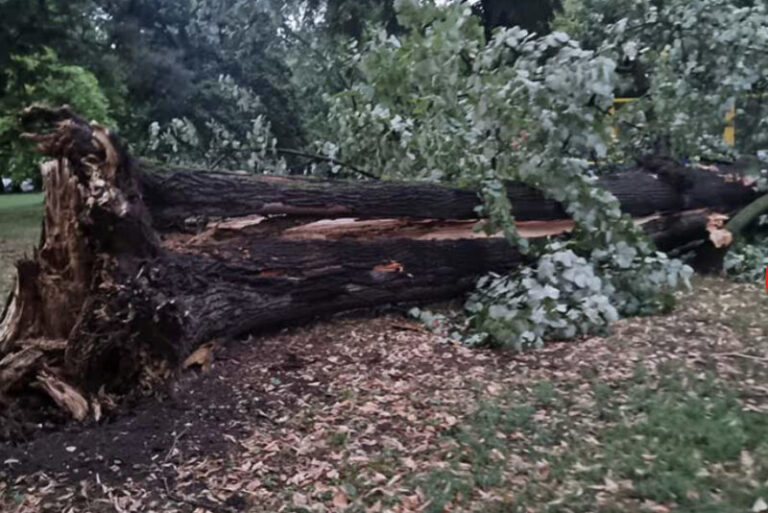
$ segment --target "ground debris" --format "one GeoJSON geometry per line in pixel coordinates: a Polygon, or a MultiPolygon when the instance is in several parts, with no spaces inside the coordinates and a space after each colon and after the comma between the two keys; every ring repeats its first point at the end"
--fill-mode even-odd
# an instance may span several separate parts
{"type": "Polygon", "coordinates": [[[528,511],[598,510],[613,506],[625,511],[673,511],[684,505],[732,505],[735,489],[745,512],[759,503],[768,448],[754,441],[768,410],[767,368],[760,360],[723,355],[764,355],[768,345],[762,313],[768,303],[761,288],[708,279],[697,282],[695,292],[683,294],[680,308],[670,316],[621,320],[610,337],[550,344],[541,350],[524,352],[476,350],[446,343],[401,316],[385,316],[373,319],[338,319],[220,347],[208,373],[185,372],[173,400],[150,401],[108,423],[40,433],[31,440],[0,449],[0,506],[13,511],[204,511],[417,512],[519,510],[522,500],[528,511]],[[660,488],[652,474],[670,462],[691,470],[677,476],[685,486],[660,488]],[[719,449],[678,460],[671,443],[684,446],[691,436],[719,449]],[[665,426],[660,417],[677,431],[666,446],[650,441],[665,426]],[[708,408],[715,413],[696,422],[687,421],[708,408]],[[741,439],[741,446],[717,441],[741,439]]]}

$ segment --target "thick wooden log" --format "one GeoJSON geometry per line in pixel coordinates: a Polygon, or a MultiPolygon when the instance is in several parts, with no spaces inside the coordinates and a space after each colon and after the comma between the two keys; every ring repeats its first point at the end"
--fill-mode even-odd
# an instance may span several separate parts
{"type": "MultiPolygon", "coordinates": [[[[473,287],[477,277],[490,271],[507,272],[526,260],[502,238],[476,232],[478,198],[472,191],[421,184],[341,182],[303,178],[258,177],[208,172],[161,171],[134,161],[103,127],[88,124],[64,109],[56,112],[31,110],[28,116],[57,124],[55,131],[33,137],[42,152],[56,159],[43,167],[47,196],[42,244],[31,260],[20,263],[18,283],[0,323],[0,376],[10,377],[0,385],[1,394],[13,394],[36,379],[58,403],[66,405],[80,419],[97,390],[124,392],[147,386],[171,376],[180,363],[198,344],[252,333],[266,327],[348,310],[401,302],[425,302],[453,297],[473,287]],[[66,342],[40,345],[39,340],[66,342]]],[[[703,206],[726,212],[753,199],[752,189],[714,170],[674,168],[647,162],[648,171],[637,170],[601,179],[601,183],[615,194],[664,250],[706,235],[706,211],[691,210],[703,206]]],[[[565,234],[573,227],[560,206],[528,188],[512,185],[509,190],[518,219],[523,236],[538,237],[565,234]]]]}
{"type": "Polygon", "coordinates": [[[190,317],[185,326],[186,338],[193,344],[216,338],[237,336],[273,325],[346,310],[370,307],[395,302],[414,302],[447,299],[471,288],[479,275],[488,271],[505,272],[519,265],[523,259],[502,238],[435,241],[400,239],[384,241],[342,240],[328,241],[258,240],[248,239],[223,245],[197,246],[189,254],[172,253],[153,264],[159,278],[151,283],[154,287],[173,293],[190,317]]]}
{"type": "MultiPolygon", "coordinates": [[[[474,191],[423,183],[377,182],[355,182],[294,177],[244,175],[240,174],[165,168],[143,162],[140,178],[144,200],[152,214],[155,227],[160,230],[194,229],[205,225],[211,219],[254,215],[275,215],[329,217],[386,218],[474,219],[478,217],[479,197],[474,191]]],[[[737,175],[721,172],[716,168],[683,167],[666,161],[660,161],[643,160],[644,167],[600,177],[596,183],[611,192],[620,201],[622,210],[633,217],[703,208],[729,213],[756,198],[753,190],[742,183],[737,175]]],[[[569,217],[561,205],[545,197],[538,191],[522,184],[510,183],[507,187],[514,214],[518,220],[557,220],[569,217]]]]}
{"type": "MultiPolygon", "coordinates": [[[[295,238],[290,233],[265,239],[231,233],[223,239],[189,240],[184,246],[174,242],[167,255],[151,264],[152,287],[176,297],[189,318],[185,326],[185,339],[194,345],[216,338],[227,338],[253,332],[270,326],[351,309],[371,307],[388,303],[404,303],[433,301],[451,298],[473,288],[477,277],[488,272],[506,273],[530,260],[519,254],[504,238],[478,236],[467,223],[459,233],[454,226],[449,239],[420,234],[414,240],[404,230],[399,237],[374,239],[356,232],[354,223],[348,223],[349,238],[336,233],[318,238],[295,238]]],[[[643,220],[643,225],[649,235],[663,247],[671,247],[696,237],[706,236],[706,216],[699,210],[668,217],[655,217],[643,220]]],[[[533,237],[540,236],[542,227],[526,226],[522,231],[533,237]]],[[[552,233],[564,233],[572,228],[569,223],[556,223],[552,233]]],[[[440,226],[434,228],[432,234],[440,234],[440,226]]]]}

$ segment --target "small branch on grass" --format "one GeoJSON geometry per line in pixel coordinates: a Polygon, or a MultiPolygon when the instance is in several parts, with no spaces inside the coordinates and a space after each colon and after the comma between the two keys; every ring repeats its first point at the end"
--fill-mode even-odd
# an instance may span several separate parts
{"type": "MultiPolygon", "coordinates": [[[[380,177],[372,173],[347,162],[341,161],[332,157],[304,152],[287,148],[275,148],[274,151],[279,154],[295,156],[318,161],[326,162],[347,168],[354,172],[371,179],[380,181],[380,177]]],[[[250,148],[243,148],[239,149],[232,149],[227,153],[223,153],[209,166],[215,169],[224,159],[230,156],[232,152],[241,153],[255,151],[250,148]]]]}
{"type": "Polygon", "coordinates": [[[177,445],[179,440],[187,433],[188,429],[189,428],[185,428],[177,434],[174,437],[173,441],[169,450],[164,460],[164,463],[169,461],[172,456],[175,449],[177,445]]]}
{"type": "Polygon", "coordinates": [[[290,155],[307,158],[315,160],[322,161],[345,167],[355,172],[364,176],[378,181],[381,178],[365,170],[359,168],[349,163],[325,156],[316,154],[312,154],[290,149],[282,148],[277,148],[275,151],[280,154],[290,155]]]}
{"type": "Polygon", "coordinates": [[[762,363],[768,363],[768,358],[761,357],[740,353],[733,352],[729,353],[716,353],[712,355],[718,357],[730,357],[747,359],[755,361],[762,363]]]}

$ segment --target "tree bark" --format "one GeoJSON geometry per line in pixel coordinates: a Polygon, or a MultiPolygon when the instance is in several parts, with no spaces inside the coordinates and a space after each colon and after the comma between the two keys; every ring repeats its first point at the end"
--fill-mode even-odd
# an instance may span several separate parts
{"type": "MultiPolygon", "coordinates": [[[[193,230],[216,218],[252,215],[277,215],[331,217],[383,218],[402,217],[441,219],[473,219],[478,217],[479,197],[474,191],[422,183],[380,182],[357,182],[274,176],[260,176],[167,168],[144,162],[140,178],[144,200],[151,212],[155,228],[161,231],[193,230]]],[[[756,198],[756,192],[744,185],[734,173],[720,173],[716,168],[695,168],[670,165],[660,170],[657,165],[599,177],[597,185],[609,191],[620,201],[622,210],[633,217],[644,217],[652,214],[704,208],[726,212],[739,208],[756,198]]],[[[556,220],[569,218],[563,206],[530,187],[517,183],[509,183],[506,188],[517,220],[556,220]]]]}
{"type": "MultiPolygon", "coordinates": [[[[57,123],[53,132],[29,136],[43,153],[55,159],[42,167],[47,198],[42,241],[33,258],[19,263],[17,284],[0,321],[0,403],[30,391],[33,383],[78,418],[101,411],[96,399],[106,392],[124,393],[149,388],[171,376],[186,356],[201,343],[253,333],[264,328],[343,311],[393,303],[416,303],[452,298],[472,288],[477,277],[488,272],[506,273],[527,261],[502,238],[476,232],[478,196],[471,191],[426,184],[353,182],[163,169],[133,160],[105,128],[87,123],[64,108],[54,112],[34,108],[25,114],[29,122],[57,123]]],[[[754,199],[752,189],[713,170],[676,168],[683,181],[639,170],[601,178],[599,183],[620,198],[624,211],[635,216],[663,250],[706,236],[707,209],[729,211],[754,199]]],[[[527,187],[511,184],[508,191],[524,237],[563,235],[573,227],[561,206],[527,187]]]]}

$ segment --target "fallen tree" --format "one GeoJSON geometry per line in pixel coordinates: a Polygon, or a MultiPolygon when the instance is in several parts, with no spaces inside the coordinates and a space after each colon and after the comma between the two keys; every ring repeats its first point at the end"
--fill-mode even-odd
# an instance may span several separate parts
{"type": "MultiPolygon", "coordinates": [[[[154,225],[159,230],[187,230],[205,223],[207,219],[253,215],[288,215],[295,216],[379,218],[403,217],[457,220],[477,218],[480,201],[475,191],[421,183],[377,182],[356,182],[208,172],[191,172],[187,169],[170,169],[144,162],[139,178],[144,194],[144,201],[151,212],[154,225]]],[[[704,208],[716,211],[731,211],[744,205],[745,199],[755,197],[734,174],[719,173],[716,169],[684,168],[664,159],[643,158],[637,169],[600,177],[598,185],[610,191],[620,202],[623,212],[637,218],[657,214],[704,208]]],[[[568,215],[560,204],[545,197],[539,191],[522,184],[509,184],[508,194],[518,221],[567,219],[568,215]]]]}
{"type": "MultiPolygon", "coordinates": [[[[31,259],[19,262],[17,283],[6,304],[0,324],[0,400],[9,403],[33,383],[78,418],[99,413],[105,392],[125,393],[167,379],[188,354],[203,343],[249,334],[264,328],[343,311],[395,302],[415,303],[451,298],[473,287],[476,277],[490,271],[507,272],[526,260],[502,238],[476,232],[478,196],[471,191],[426,184],[352,182],[169,169],[133,160],[108,130],[83,120],[67,110],[30,109],[26,114],[27,123],[55,124],[54,131],[30,134],[40,151],[54,159],[42,167],[46,198],[42,242],[31,259]]],[[[610,190],[664,250],[707,237],[708,213],[733,211],[753,200],[756,194],[741,181],[712,169],[683,168],[648,160],[643,168],[602,178],[598,184],[610,190]]],[[[509,192],[522,235],[532,238],[565,233],[573,227],[561,206],[529,188],[510,183],[509,192]]]]}

